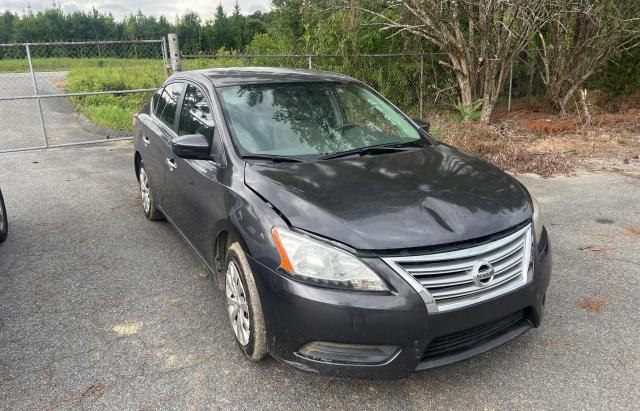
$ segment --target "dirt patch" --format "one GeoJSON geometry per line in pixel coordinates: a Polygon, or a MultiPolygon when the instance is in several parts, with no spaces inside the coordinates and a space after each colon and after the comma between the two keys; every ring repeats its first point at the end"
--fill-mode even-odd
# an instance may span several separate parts
{"type": "Polygon", "coordinates": [[[526,128],[531,132],[536,133],[557,134],[569,132],[574,132],[578,130],[579,125],[576,120],[572,120],[554,121],[550,119],[547,118],[543,119],[538,119],[532,120],[527,123],[526,128]]]}
{"type": "Polygon", "coordinates": [[[606,171],[635,172],[640,171],[640,108],[627,108],[623,111],[612,113],[593,107],[593,125],[587,128],[582,125],[581,118],[575,113],[562,119],[542,104],[531,102],[528,104],[515,104],[516,109],[510,112],[500,107],[494,112],[492,125],[484,126],[477,123],[462,123],[452,120],[449,116],[443,115],[431,118],[434,134],[443,141],[472,154],[482,157],[502,168],[515,173],[531,172],[543,176],[548,176],[571,173],[575,168],[583,168],[594,171],[606,171]]]}
{"type": "Polygon", "coordinates": [[[615,249],[615,247],[611,246],[594,246],[588,245],[590,246],[581,247],[577,249],[581,251],[585,250],[589,250],[596,253],[606,253],[611,250],[615,249]]]}
{"type": "Polygon", "coordinates": [[[592,312],[600,313],[604,311],[604,301],[600,299],[596,298],[585,298],[580,302],[579,307],[587,311],[592,312]]]}
{"type": "Polygon", "coordinates": [[[514,133],[503,125],[496,125],[486,126],[475,123],[466,124],[448,121],[444,127],[446,131],[442,136],[443,141],[457,148],[485,159],[503,169],[518,173],[533,173],[543,176],[550,176],[558,174],[569,174],[574,168],[572,161],[561,151],[538,151],[531,143],[530,139],[514,133]]]}
{"type": "Polygon", "coordinates": [[[562,340],[551,340],[544,342],[544,346],[551,349],[556,350],[565,350],[569,351],[574,352],[580,351],[580,348],[573,344],[562,340]]]}
{"type": "Polygon", "coordinates": [[[640,237],[640,228],[628,224],[624,226],[624,227],[628,234],[635,236],[640,237]]]}
{"type": "Polygon", "coordinates": [[[81,394],[81,398],[85,398],[90,397],[99,398],[104,395],[104,394],[107,390],[107,387],[103,384],[92,384],[81,394]]]}
{"type": "Polygon", "coordinates": [[[129,201],[130,205],[137,207],[141,205],[142,205],[142,198],[140,193],[138,192],[134,193],[136,194],[130,196],[129,201]]]}
{"type": "Polygon", "coordinates": [[[615,366],[619,367],[620,368],[626,369],[635,364],[638,362],[638,358],[632,357],[621,356],[615,364],[615,366]]]}
{"type": "Polygon", "coordinates": [[[56,90],[62,93],[63,93],[66,91],[67,81],[66,77],[64,77],[57,79],[54,83],[54,88],[55,86],[56,90]]]}

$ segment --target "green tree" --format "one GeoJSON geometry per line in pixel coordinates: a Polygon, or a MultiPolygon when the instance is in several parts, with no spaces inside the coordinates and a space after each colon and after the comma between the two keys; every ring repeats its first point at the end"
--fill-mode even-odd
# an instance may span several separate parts
{"type": "MultiPolygon", "coordinates": [[[[306,54],[307,48],[304,40],[306,31],[305,27],[305,19],[310,15],[305,11],[311,6],[311,2],[307,0],[273,0],[272,3],[271,21],[265,32],[256,34],[248,47],[248,51],[255,54],[296,53],[306,54]]],[[[306,27],[311,27],[308,23],[306,27]]]]}
{"type": "Polygon", "coordinates": [[[228,19],[221,4],[219,4],[216,9],[216,12],[211,27],[211,35],[209,41],[210,46],[210,50],[214,51],[222,48],[226,48],[229,43],[229,24],[228,19]]]}
{"type": "Polygon", "coordinates": [[[554,0],[549,9],[551,16],[550,21],[539,34],[541,46],[538,52],[543,64],[542,77],[546,88],[547,96],[561,115],[565,115],[567,105],[588,79],[604,67],[613,59],[640,46],[640,4],[636,1],[604,0],[595,1],[587,0],[554,0]]]}
{"type": "Polygon", "coordinates": [[[15,15],[7,10],[5,10],[0,16],[0,42],[4,43],[8,43],[12,41],[14,33],[14,21],[17,17],[15,15]]]}
{"type": "Polygon", "coordinates": [[[201,20],[197,13],[193,12],[189,12],[178,18],[175,29],[178,36],[181,51],[185,54],[192,54],[200,51],[201,20]]]}
{"type": "Polygon", "coordinates": [[[245,23],[244,18],[241,14],[239,4],[236,0],[234,7],[234,11],[229,19],[229,25],[230,43],[227,45],[229,49],[232,49],[238,51],[243,51],[244,45],[243,41],[244,37],[244,29],[245,23]]]}

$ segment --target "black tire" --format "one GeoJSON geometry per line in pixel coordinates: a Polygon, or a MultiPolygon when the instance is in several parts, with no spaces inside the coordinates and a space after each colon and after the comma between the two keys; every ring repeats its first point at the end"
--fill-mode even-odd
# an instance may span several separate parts
{"type": "MultiPolygon", "coordinates": [[[[253,362],[257,362],[264,358],[268,351],[267,346],[266,329],[260,299],[254,278],[243,250],[238,242],[232,242],[227,250],[225,262],[225,296],[228,296],[229,283],[227,279],[230,264],[235,264],[238,269],[241,282],[244,289],[244,293],[249,310],[249,335],[248,342],[243,345],[237,336],[235,331],[232,326],[237,345],[246,356],[253,362]]],[[[229,312],[229,302],[226,303],[228,316],[231,317],[229,312]]],[[[229,323],[233,324],[232,318],[229,323]]]]}
{"type": "Polygon", "coordinates": [[[143,211],[147,219],[152,220],[150,221],[160,220],[164,218],[163,214],[159,211],[156,205],[155,201],[149,182],[149,178],[146,172],[143,162],[140,162],[139,170],[138,175],[138,179],[143,211]],[[144,187],[146,187],[148,198],[148,205],[145,199],[144,187]]]}
{"type": "Polygon", "coordinates": [[[0,242],[4,242],[7,237],[8,233],[8,219],[5,205],[1,190],[0,190],[0,242]]]}

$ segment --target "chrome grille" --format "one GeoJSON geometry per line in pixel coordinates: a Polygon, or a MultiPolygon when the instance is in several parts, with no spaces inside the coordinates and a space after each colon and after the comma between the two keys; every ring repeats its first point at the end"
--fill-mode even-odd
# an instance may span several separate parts
{"type": "Polygon", "coordinates": [[[384,258],[384,261],[405,278],[421,295],[430,311],[445,311],[459,308],[498,296],[514,290],[527,282],[530,268],[532,239],[531,226],[529,225],[512,234],[489,243],[448,252],[409,256],[384,258]],[[475,271],[481,266],[488,271],[493,266],[493,276],[482,282],[475,271]]]}

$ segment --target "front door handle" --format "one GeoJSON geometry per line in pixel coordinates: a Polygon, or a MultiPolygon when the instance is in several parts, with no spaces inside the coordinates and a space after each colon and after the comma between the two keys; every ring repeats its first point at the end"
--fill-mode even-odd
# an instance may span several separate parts
{"type": "Polygon", "coordinates": [[[176,164],[174,159],[167,158],[166,161],[167,166],[168,166],[170,171],[172,171],[176,169],[177,168],[177,164],[176,164]]]}
{"type": "Polygon", "coordinates": [[[143,140],[145,144],[145,145],[149,145],[150,144],[150,140],[148,136],[144,135],[143,136],[143,140]]]}

